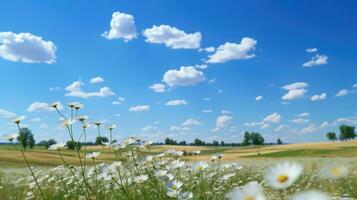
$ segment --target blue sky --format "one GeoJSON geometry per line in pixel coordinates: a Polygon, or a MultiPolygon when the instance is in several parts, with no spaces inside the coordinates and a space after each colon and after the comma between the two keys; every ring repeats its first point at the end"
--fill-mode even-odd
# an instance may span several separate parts
{"type": "MultiPolygon", "coordinates": [[[[243,131],[257,131],[263,134],[268,142],[275,141],[279,137],[288,142],[324,141],[326,132],[337,131],[340,124],[357,125],[356,93],[357,89],[356,49],[357,16],[354,12],[357,4],[353,1],[336,2],[330,1],[200,1],[156,1],[150,2],[124,1],[27,1],[3,1],[0,16],[0,93],[0,135],[17,131],[10,122],[13,116],[26,115],[25,125],[31,128],[37,140],[54,138],[60,141],[68,139],[65,130],[59,127],[57,114],[45,106],[59,100],[67,110],[68,102],[79,102],[85,105],[80,114],[89,115],[89,122],[100,120],[118,125],[114,137],[118,139],[132,135],[160,142],[166,137],[190,141],[197,137],[208,141],[223,140],[227,142],[241,142],[243,131]]],[[[95,130],[90,128],[89,133],[91,140],[96,136],[95,130]]]]}

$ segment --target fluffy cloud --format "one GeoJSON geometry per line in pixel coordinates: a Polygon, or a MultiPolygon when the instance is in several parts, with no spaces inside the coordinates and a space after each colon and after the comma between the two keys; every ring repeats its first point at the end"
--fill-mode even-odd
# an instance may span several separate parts
{"type": "Polygon", "coordinates": [[[319,95],[317,94],[318,95],[314,95],[311,97],[311,101],[318,101],[326,99],[327,95],[326,93],[323,93],[319,95]]]}
{"type": "Polygon", "coordinates": [[[308,48],[307,47],[306,52],[311,53],[317,52],[318,49],[316,48],[308,48]]]}
{"type": "Polygon", "coordinates": [[[174,106],[185,105],[188,103],[184,100],[173,100],[169,101],[164,105],[169,106],[174,106]]]}
{"type": "Polygon", "coordinates": [[[282,99],[285,100],[293,100],[298,99],[304,97],[307,92],[307,89],[304,89],[308,87],[308,84],[304,82],[297,82],[295,83],[283,86],[282,88],[288,91],[287,93],[283,95],[282,99]]]}
{"type": "Polygon", "coordinates": [[[336,97],[340,97],[345,96],[350,92],[346,89],[341,89],[336,95],[336,97]]]}
{"type": "Polygon", "coordinates": [[[207,110],[202,110],[203,113],[211,113],[213,111],[210,109],[205,109],[207,110]]]}
{"type": "Polygon", "coordinates": [[[252,38],[247,37],[243,37],[240,44],[227,42],[224,44],[219,46],[216,50],[214,54],[208,56],[208,59],[205,61],[208,63],[224,63],[228,61],[235,60],[249,59],[255,57],[255,54],[250,51],[254,50],[257,43],[257,41],[252,38]]]}
{"type": "Polygon", "coordinates": [[[4,109],[0,109],[0,117],[3,118],[8,119],[12,118],[16,116],[16,114],[11,112],[4,109]]]}
{"type": "Polygon", "coordinates": [[[122,97],[118,97],[117,100],[112,101],[113,106],[114,105],[120,105],[121,104],[126,100],[122,97]]]}
{"type": "Polygon", "coordinates": [[[259,101],[263,99],[263,96],[258,96],[254,99],[257,101],[259,101]]]}
{"type": "Polygon", "coordinates": [[[217,116],[216,123],[216,127],[210,131],[218,131],[223,128],[227,126],[232,119],[232,117],[227,115],[222,115],[218,117],[217,116]]]}
{"type": "Polygon", "coordinates": [[[302,113],[301,113],[295,116],[299,118],[308,117],[310,114],[306,112],[302,113]]]}
{"type": "Polygon", "coordinates": [[[141,131],[145,132],[154,131],[158,129],[158,127],[154,126],[147,126],[141,129],[143,130],[141,131]]]}
{"type": "Polygon", "coordinates": [[[282,117],[281,115],[275,112],[276,113],[271,114],[266,117],[265,117],[263,121],[269,123],[279,123],[281,121],[282,117]]]}
{"type": "Polygon", "coordinates": [[[204,51],[210,53],[215,51],[215,47],[208,47],[204,48],[200,48],[199,51],[200,52],[204,51]]]}
{"type": "Polygon", "coordinates": [[[129,14],[119,12],[115,12],[112,14],[112,18],[110,24],[110,28],[112,28],[108,31],[110,32],[106,31],[101,35],[104,37],[111,40],[114,39],[122,39],[127,42],[137,37],[136,29],[133,16],[129,14]]]}
{"type": "Polygon", "coordinates": [[[4,59],[16,62],[33,63],[44,63],[51,64],[56,61],[56,56],[55,54],[57,49],[55,45],[52,41],[46,41],[41,38],[43,37],[36,36],[30,33],[22,33],[4,32],[0,32],[0,57],[4,59]]]}
{"type": "Polygon", "coordinates": [[[357,124],[357,117],[349,117],[345,118],[338,118],[335,122],[335,123],[344,124],[342,123],[353,124],[353,125],[357,124]]]}
{"type": "MultiPolygon", "coordinates": [[[[55,111],[55,109],[51,107],[50,106],[48,103],[42,102],[37,102],[39,101],[32,103],[27,109],[28,112],[43,111],[52,112],[50,111],[55,111]]],[[[58,109],[61,110],[63,109],[63,105],[59,102],[57,102],[58,104],[58,109]]]]}
{"type": "Polygon", "coordinates": [[[91,79],[90,82],[90,83],[94,84],[104,82],[104,79],[101,77],[95,77],[91,79]]]}
{"type": "Polygon", "coordinates": [[[307,123],[310,121],[308,119],[304,118],[296,118],[292,120],[291,121],[291,122],[297,124],[302,124],[307,123]]]}
{"type": "Polygon", "coordinates": [[[315,132],[317,131],[317,129],[315,125],[310,125],[302,129],[301,130],[301,131],[303,134],[315,132]]]}
{"type": "Polygon", "coordinates": [[[279,125],[278,127],[273,130],[277,132],[278,132],[285,129],[289,128],[291,126],[285,125],[279,125]]]}
{"type": "Polygon", "coordinates": [[[265,123],[263,122],[248,122],[250,123],[246,122],[248,123],[244,123],[244,126],[252,127],[255,126],[261,126],[265,123]]]}
{"type": "Polygon", "coordinates": [[[196,68],[192,66],[188,66],[188,67],[183,66],[178,70],[172,69],[167,71],[164,75],[163,77],[163,81],[170,86],[185,86],[194,85],[205,80],[205,77],[202,71],[200,71],[196,70],[196,68]]]}
{"type": "Polygon", "coordinates": [[[163,84],[158,83],[154,84],[150,86],[149,85],[149,89],[153,90],[154,92],[161,93],[165,92],[165,87],[167,87],[163,84]]]}
{"type": "Polygon", "coordinates": [[[146,111],[150,109],[150,106],[148,105],[137,105],[139,106],[134,106],[129,108],[129,111],[133,112],[137,112],[146,111]]]}
{"type": "Polygon", "coordinates": [[[357,88],[357,83],[356,83],[351,87],[356,88],[357,88]]]}
{"type": "Polygon", "coordinates": [[[77,82],[74,82],[65,88],[65,89],[69,92],[64,95],[67,96],[78,97],[82,98],[99,97],[106,97],[115,95],[115,93],[108,87],[103,87],[97,92],[86,92],[82,91],[81,87],[85,84],[84,83],[80,81],[75,81],[77,82]]]}
{"type": "Polygon", "coordinates": [[[168,47],[172,48],[173,49],[196,49],[200,47],[201,36],[201,32],[191,33],[185,33],[185,32],[174,27],[172,27],[167,25],[163,25],[157,26],[155,25],[151,28],[145,29],[143,33],[143,34],[146,38],[146,40],[145,41],[149,43],[164,44],[168,47]]]}
{"type": "Polygon", "coordinates": [[[197,125],[201,125],[202,123],[194,119],[190,118],[191,119],[188,119],[180,125],[184,126],[190,126],[197,125]]]}
{"type": "Polygon", "coordinates": [[[323,65],[328,63],[328,57],[326,55],[322,55],[316,54],[316,55],[312,57],[310,61],[304,63],[303,66],[304,67],[312,67],[320,65],[323,65]]]}

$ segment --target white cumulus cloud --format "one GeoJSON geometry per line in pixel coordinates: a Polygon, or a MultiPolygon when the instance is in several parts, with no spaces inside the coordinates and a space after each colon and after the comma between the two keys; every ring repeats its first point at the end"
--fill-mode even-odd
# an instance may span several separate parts
{"type": "Polygon", "coordinates": [[[307,92],[307,89],[304,89],[308,87],[308,84],[304,82],[297,82],[295,83],[283,86],[282,88],[288,91],[287,93],[283,95],[282,100],[293,100],[298,99],[304,97],[307,92]]]}
{"type": "Polygon", "coordinates": [[[317,52],[319,50],[316,48],[308,48],[307,47],[306,52],[311,53],[317,52]]]}
{"type": "Polygon", "coordinates": [[[323,100],[327,98],[327,94],[325,93],[323,93],[319,95],[317,94],[318,95],[314,95],[311,97],[311,101],[318,101],[323,100]]]}
{"type": "Polygon", "coordinates": [[[282,117],[281,115],[275,112],[276,113],[271,114],[266,117],[265,117],[263,121],[269,123],[279,123],[281,121],[282,117]]]}
{"type": "Polygon", "coordinates": [[[240,43],[233,43],[227,42],[224,44],[219,46],[213,54],[208,56],[208,59],[205,61],[208,63],[224,63],[232,60],[236,60],[249,59],[255,57],[255,53],[250,52],[255,49],[257,42],[255,39],[247,37],[243,37],[240,43]]]}
{"type": "Polygon", "coordinates": [[[205,77],[203,72],[202,71],[198,71],[195,67],[191,66],[181,66],[179,70],[173,69],[169,70],[165,73],[163,77],[163,81],[168,85],[172,87],[173,86],[185,86],[194,85],[201,82],[205,80],[205,77]]]}
{"type": "Polygon", "coordinates": [[[350,93],[349,92],[347,89],[341,89],[336,95],[336,97],[340,97],[345,96],[350,93]]]}
{"type": "Polygon", "coordinates": [[[150,86],[149,85],[149,89],[153,90],[154,92],[161,93],[165,92],[165,87],[167,87],[163,84],[158,83],[154,84],[150,86]]]}
{"type": "Polygon", "coordinates": [[[194,119],[190,118],[191,119],[188,119],[180,125],[184,126],[190,126],[197,125],[201,125],[202,123],[194,119]]]}
{"type": "Polygon", "coordinates": [[[312,67],[320,65],[323,65],[328,63],[328,57],[326,55],[322,55],[316,54],[316,55],[312,57],[310,61],[304,63],[303,66],[304,67],[312,67]]]}
{"type": "MultiPolygon", "coordinates": [[[[47,112],[55,111],[55,109],[51,107],[50,106],[48,103],[42,102],[37,101],[37,102],[32,103],[27,109],[28,112],[43,111],[49,111],[47,112]]],[[[61,110],[63,109],[63,105],[59,102],[56,102],[58,105],[57,109],[61,110]]]]}
{"type": "Polygon", "coordinates": [[[94,84],[104,82],[104,79],[101,77],[95,77],[91,79],[90,82],[90,83],[94,84]]]}
{"type": "Polygon", "coordinates": [[[257,101],[259,101],[263,99],[263,96],[258,96],[254,99],[257,101]]]}
{"type": "Polygon", "coordinates": [[[140,105],[136,106],[133,106],[129,108],[129,111],[133,112],[137,112],[146,111],[150,109],[150,106],[148,105],[140,105]]]}
{"type": "Polygon", "coordinates": [[[180,99],[182,100],[177,99],[179,100],[173,100],[169,101],[164,105],[169,106],[175,106],[186,105],[187,104],[186,100],[180,99]]]}
{"type": "Polygon", "coordinates": [[[104,87],[100,88],[100,90],[96,92],[86,92],[82,91],[81,87],[85,84],[84,83],[80,81],[76,81],[74,82],[65,88],[68,92],[64,95],[67,96],[78,97],[82,98],[99,97],[106,97],[115,95],[115,93],[108,87],[104,87]]]}
{"type": "Polygon", "coordinates": [[[218,117],[217,116],[216,123],[216,127],[213,129],[210,130],[214,132],[217,131],[218,131],[223,128],[227,126],[232,119],[232,117],[227,115],[222,115],[218,117]]]}
{"type": "Polygon", "coordinates": [[[112,18],[110,24],[110,28],[109,32],[105,31],[102,35],[104,37],[111,40],[114,39],[122,39],[127,42],[137,37],[137,34],[135,25],[134,18],[132,15],[124,13],[119,12],[115,12],[112,14],[112,18]]]}
{"type": "Polygon", "coordinates": [[[158,26],[154,25],[153,26],[152,28],[148,28],[144,30],[143,34],[146,38],[146,40],[145,41],[149,43],[164,44],[168,47],[174,49],[196,49],[200,47],[201,38],[201,34],[200,32],[190,33],[185,33],[185,32],[174,27],[172,27],[168,25],[162,25],[158,26]]]}
{"type": "Polygon", "coordinates": [[[42,37],[34,35],[30,33],[22,33],[4,32],[0,32],[0,57],[4,59],[16,62],[33,63],[45,63],[50,64],[55,63],[56,59],[56,52],[57,48],[52,41],[46,41],[42,39],[42,37]]]}
{"type": "Polygon", "coordinates": [[[3,118],[8,119],[12,118],[16,116],[16,114],[11,112],[4,109],[0,109],[0,117],[3,118]]]}

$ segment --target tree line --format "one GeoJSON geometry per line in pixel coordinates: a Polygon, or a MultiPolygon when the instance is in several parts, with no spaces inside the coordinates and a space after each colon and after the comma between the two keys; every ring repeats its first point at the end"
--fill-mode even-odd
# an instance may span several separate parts
{"type": "Polygon", "coordinates": [[[338,139],[342,141],[346,141],[351,140],[356,138],[357,136],[355,132],[355,127],[353,126],[342,125],[339,127],[340,133],[338,137],[337,138],[337,134],[334,132],[328,132],[326,135],[327,139],[331,141],[337,141],[338,139]]]}

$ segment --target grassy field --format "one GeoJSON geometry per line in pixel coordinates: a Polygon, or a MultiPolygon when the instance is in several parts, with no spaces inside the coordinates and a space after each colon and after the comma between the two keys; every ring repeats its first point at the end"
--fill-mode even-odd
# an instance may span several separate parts
{"type": "MultiPolygon", "coordinates": [[[[262,159],[285,158],[302,158],[306,157],[313,158],[318,158],[351,157],[357,157],[357,141],[351,141],[347,142],[326,142],[314,143],[292,144],[283,145],[265,146],[241,147],[207,147],[185,146],[171,146],[169,145],[153,146],[150,152],[146,151],[142,153],[147,154],[157,154],[169,149],[173,149],[188,152],[196,150],[200,150],[201,154],[195,156],[185,156],[181,159],[189,161],[198,160],[208,160],[211,155],[215,153],[223,153],[224,155],[221,161],[234,161],[246,159],[262,159]]],[[[25,153],[31,164],[37,166],[55,166],[63,164],[60,157],[56,151],[49,151],[43,148],[36,147],[35,149],[29,150],[25,153]]],[[[2,145],[0,148],[0,166],[22,167],[25,166],[22,156],[19,150],[9,145],[2,145]]],[[[108,162],[114,159],[115,157],[114,153],[108,151],[109,149],[98,146],[87,147],[87,151],[101,151],[102,155],[99,160],[101,162],[108,162]]],[[[79,164],[74,151],[62,150],[62,153],[66,161],[70,164],[79,164]]],[[[84,154],[83,147],[82,149],[82,154],[84,154]]]]}

